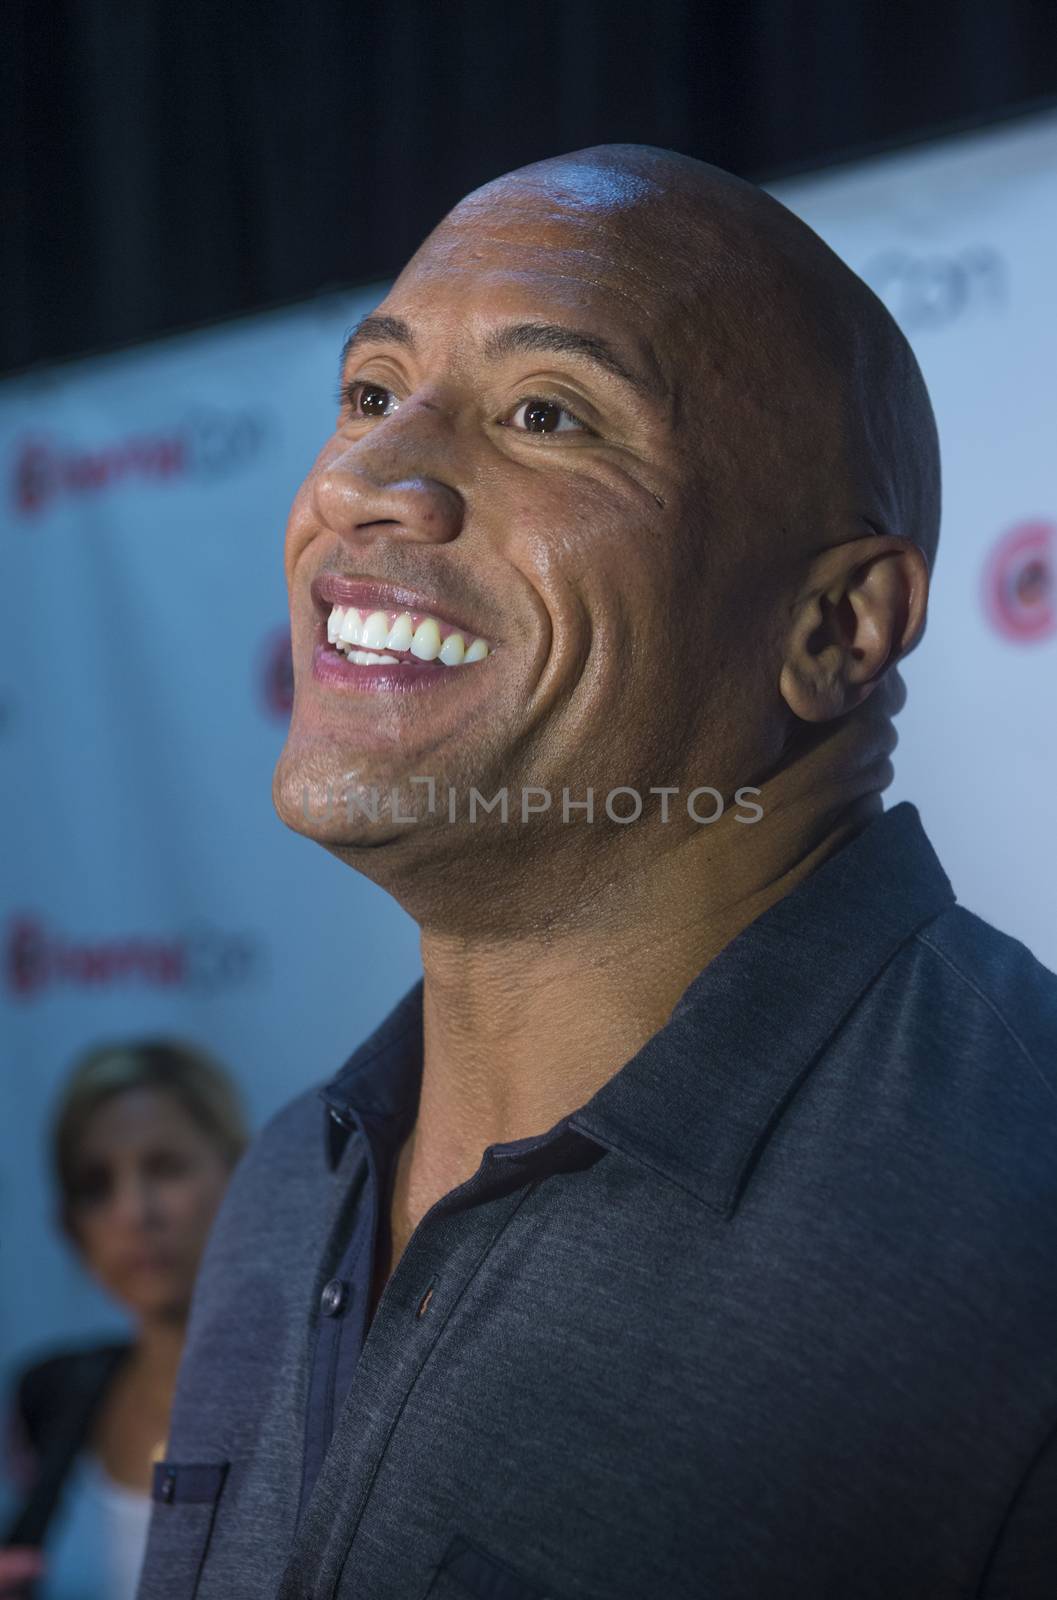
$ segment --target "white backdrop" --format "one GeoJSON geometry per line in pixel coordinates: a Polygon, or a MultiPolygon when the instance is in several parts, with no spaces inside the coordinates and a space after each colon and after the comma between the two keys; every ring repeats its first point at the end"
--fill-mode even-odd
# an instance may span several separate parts
{"type": "MultiPolygon", "coordinates": [[[[338,347],[347,328],[386,291],[380,286],[0,385],[0,552],[0,760],[4,776],[4,869],[0,895],[0,1206],[1,1382],[16,1362],[45,1344],[124,1328],[122,1317],[82,1275],[52,1230],[43,1138],[57,1087],[75,1053],[102,1038],[165,1030],[199,1039],[231,1063],[245,1089],[255,1125],[304,1086],[330,1076],[418,973],[415,926],[386,896],[277,822],[269,794],[291,692],[281,538],[293,494],[331,427],[338,347]]],[[[1057,497],[1057,305],[1057,118],[1048,117],[775,187],[887,301],[914,344],[935,402],[944,457],[945,509],[927,638],[903,670],[909,691],[887,803],[914,798],[962,901],[1057,967],[1054,852],[1057,497]]]]}

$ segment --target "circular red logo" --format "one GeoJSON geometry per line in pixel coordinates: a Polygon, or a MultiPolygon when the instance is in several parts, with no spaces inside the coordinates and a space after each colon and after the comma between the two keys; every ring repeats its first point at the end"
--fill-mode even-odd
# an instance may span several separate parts
{"type": "Polygon", "coordinates": [[[1000,538],[990,554],[983,577],[983,603],[990,622],[1003,637],[1018,643],[1034,642],[1050,636],[1057,630],[1057,523],[1041,520],[1031,520],[1015,525],[1000,538]]]}

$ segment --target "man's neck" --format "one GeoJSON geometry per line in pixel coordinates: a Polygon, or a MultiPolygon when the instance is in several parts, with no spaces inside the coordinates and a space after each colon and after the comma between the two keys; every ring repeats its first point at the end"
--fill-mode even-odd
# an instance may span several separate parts
{"type": "Polygon", "coordinates": [[[626,848],[604,889],[594,874],[589,915],[583,916],[583,894],[574,896],[567,917],[552,916],[544,933],[489,932],[478,939],[436,927],[422,929],[424,1062],[417,1122],[401,1153],[394,1207],[411,1227],[439,1197],[474,1174],[486,1147],[544,1132],[582,1105],[664,1026],[688,985],[737,934],[793,889],[882,810],[881,796],[873,792],[814,816],[788,797],[759,824],[739,823],[726,818],[656,857],[633,864],[626,848]]]}

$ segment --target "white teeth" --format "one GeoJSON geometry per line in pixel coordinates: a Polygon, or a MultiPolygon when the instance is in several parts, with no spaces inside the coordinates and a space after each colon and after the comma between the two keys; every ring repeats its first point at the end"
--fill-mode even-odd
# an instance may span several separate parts
{"type": "Polygon", "coordinates": [[[413,636],[412,618],[410,613],[404,612],[397,619],[384,642],[386,648],[392,650],[407,651],[410,647],[413,636]]]}
{"type": "Polygon", "coordinates": [[[465,651],[465,641],[460,633],[456,632],[447,636],[442,643],[439,655],[440,661],[446,666],[457,666],[462,662],[465,651]]]}
{"type": "Polygon", "coordinates": [[[349,607],[346,612],[338,630],[337,638],[347,644],[356,646],[362,644],[362,625],[359,611],[355,608],[349,607]]]}
{"type": "Polygon", "coordinates": [[[386,647],[388,635],[390,630],[387,615],[381,611],[375,611],[366,617],[359,643],[365,648],[375,650],[381,650],[386,647]]]}
{"type": "Polygon", "coordinates": [[[414,634],[410,647],[411,653],[422,660],[429,661],[437,658],[441,650],[441,641],[438,623],[433,618],[427,617],[419,625],[414,634]]]}
{"type": "Polygon", "coordinates": [[[365,615],[356,608],[333,605],[327,620],[327,637],[330,644],[357,664],[406,660],[408,652],[422,662],[438,661],[446,667],[481,661],[491,652],[487,641],[478,637],[467,647],[464,635],[456,630],[441,639],[440,624],[435,618],[427,616],[414,629],[411,612],[395,614],[377,610],[365,615]]]}

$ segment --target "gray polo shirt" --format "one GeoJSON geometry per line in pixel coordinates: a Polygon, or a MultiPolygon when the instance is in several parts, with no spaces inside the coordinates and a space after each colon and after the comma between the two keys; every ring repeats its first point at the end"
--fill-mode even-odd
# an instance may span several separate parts
{"type": "Polygon", "coordinates": [[[216,1219],[196,1287],[165,1460],[159,1467],[140,1600],[800,1600],[1052,1600],[1057,1593],[1057,979],[1021,944],[960,907],[911,802],[886,811],[740,934],[691,982],[665,1026],[577,1111],[540,1136],[488,1147],[474,1176],[437,1202],[416,1228],[364,1336],[350,1246],[358,1230],[375,1249],[382,1200],[367,1125],[407,1126],[421,1077],[421,982],[330,1082],[301,1093],[269,1121],[239,1165],[216,1219]]]}

